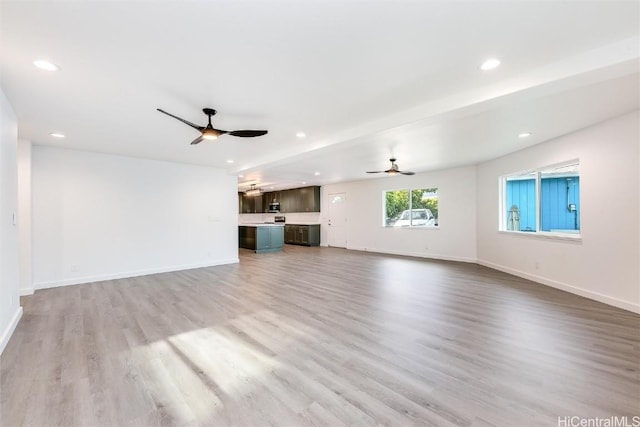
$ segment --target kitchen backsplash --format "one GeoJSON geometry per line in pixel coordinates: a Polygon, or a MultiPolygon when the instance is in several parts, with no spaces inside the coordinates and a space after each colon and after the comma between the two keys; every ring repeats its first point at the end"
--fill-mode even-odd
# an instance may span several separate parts
{"type": "Polygon", "coordinates": [[[316,224],[321,222],[321,213],[317,212],[303,213],[284,213],[280,214],[268,213],[246,214],[239,214],[239,224],[250,223],[273,222],[276,215],[286,217],[286,223],[290,223],[294,224],[298,223],[303,224],[316,224]]]}

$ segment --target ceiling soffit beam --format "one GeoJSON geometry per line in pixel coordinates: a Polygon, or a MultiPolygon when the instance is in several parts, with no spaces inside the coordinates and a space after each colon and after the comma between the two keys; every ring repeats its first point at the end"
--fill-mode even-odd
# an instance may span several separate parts
{"type": "Polygon", "coordinates": [[[316,141],[310,141],[309,145],[295,147],[287,146],[285,150],[275,151],[251,164],[239,164],[234,168],[228,170],[230,174],[247,173],[259,168],[286,164],[299,155],[350,141],[368,135],[374,135],[412,123],[431,119],[434,121],[457,116],[483,112],[500,104],[500,98],[519,93],[525,99],[531,96],[525,91],[538,88],[533,95],[538,96],[561,91],[610,79],[637,72],[640,59],[640,41],[635,36],[617,42],[578,54],[532,70],[519,76],[477,89],[459,93],[425,103],[416,107],[390,115],[378,120],[358,125],[316,141]]]}

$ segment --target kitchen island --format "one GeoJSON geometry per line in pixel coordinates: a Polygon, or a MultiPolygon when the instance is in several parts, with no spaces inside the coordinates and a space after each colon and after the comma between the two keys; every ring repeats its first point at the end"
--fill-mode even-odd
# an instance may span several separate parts
{"type": "Polygon", "coordinates": [[[257,223],[252,224],[239,224],[239,247],[252,250],[258,253],[264,253],[282,251],[284,243],[284,224],[257,223]]]}

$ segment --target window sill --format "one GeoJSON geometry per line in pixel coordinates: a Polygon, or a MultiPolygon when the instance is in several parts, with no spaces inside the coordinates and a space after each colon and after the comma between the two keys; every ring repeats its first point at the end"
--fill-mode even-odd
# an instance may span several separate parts
{"type": "Polygon", "coordinates": [[[424,227],[418,226],[403,226],[399,227],[391,226],[382,226],[383,229],[404,230],[410,229],[411,230],[438,230],[440,226],[428,226],[424,227]]]}
{"type": "Polygon", "coordinates": [[[553,232],[528,232],[514,231],[498,230],[498,233],[508,235],[520,237],[539,239],[565,241],[578,243],[582,243],[582,238],[580,234],[563,233],[553,232]]]}

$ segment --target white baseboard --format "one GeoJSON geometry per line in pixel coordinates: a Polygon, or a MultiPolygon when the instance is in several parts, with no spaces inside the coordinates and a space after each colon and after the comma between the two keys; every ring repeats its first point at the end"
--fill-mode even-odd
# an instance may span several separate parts
{"type": "Polygon", "coordinates": [[[19,289],[19,296],[26,296],[31,295],[35,292],[34,288],[22,288],[24,289],[19,289]]]}
{"type": "Polygon", "coordinates": [[[128,278],[163,273],[200,268],[237,263],[239,262],[239,258],[226,259],[216,260],[212,262],[183,265],[179,265],[164,267],[140,270],[103,275],[99,275],[79,277],[69,278],[58,280],[33,283],[36,290],[57,287],[97,282],[101,281],[128,278]]]}
{"type": "Polygon", "coordinates": [[[13,316],[9,324],[2,333],[0,341],[0,355],[3,352],[20,320],[23,314],[23,307],[19,306],[13,316]]]}
{"type": "Polygon", "coordinates": [[[477,259],[473,258],[461,257],[443,255],[435,254],[430,254],[422,252],[399,251],[371,248],[349,247],[346,249],[367,252],[371,252],[385,254],[405,256],[423,258],[440,260],[461,262],[470,263],[475,263],[477,259]]]}
{"type": "Polygon", "coordinates": [[[640,304],[637,304],[615,298],[595,292],[586,290],[561,282],[550,279],[540,276],[531,274],[511,268],[492,263],[487,261],[477,260],[476,262],[480,265],[526,279],[561,290],[616,307],[639,314],[640,314],[640,304]]]}

